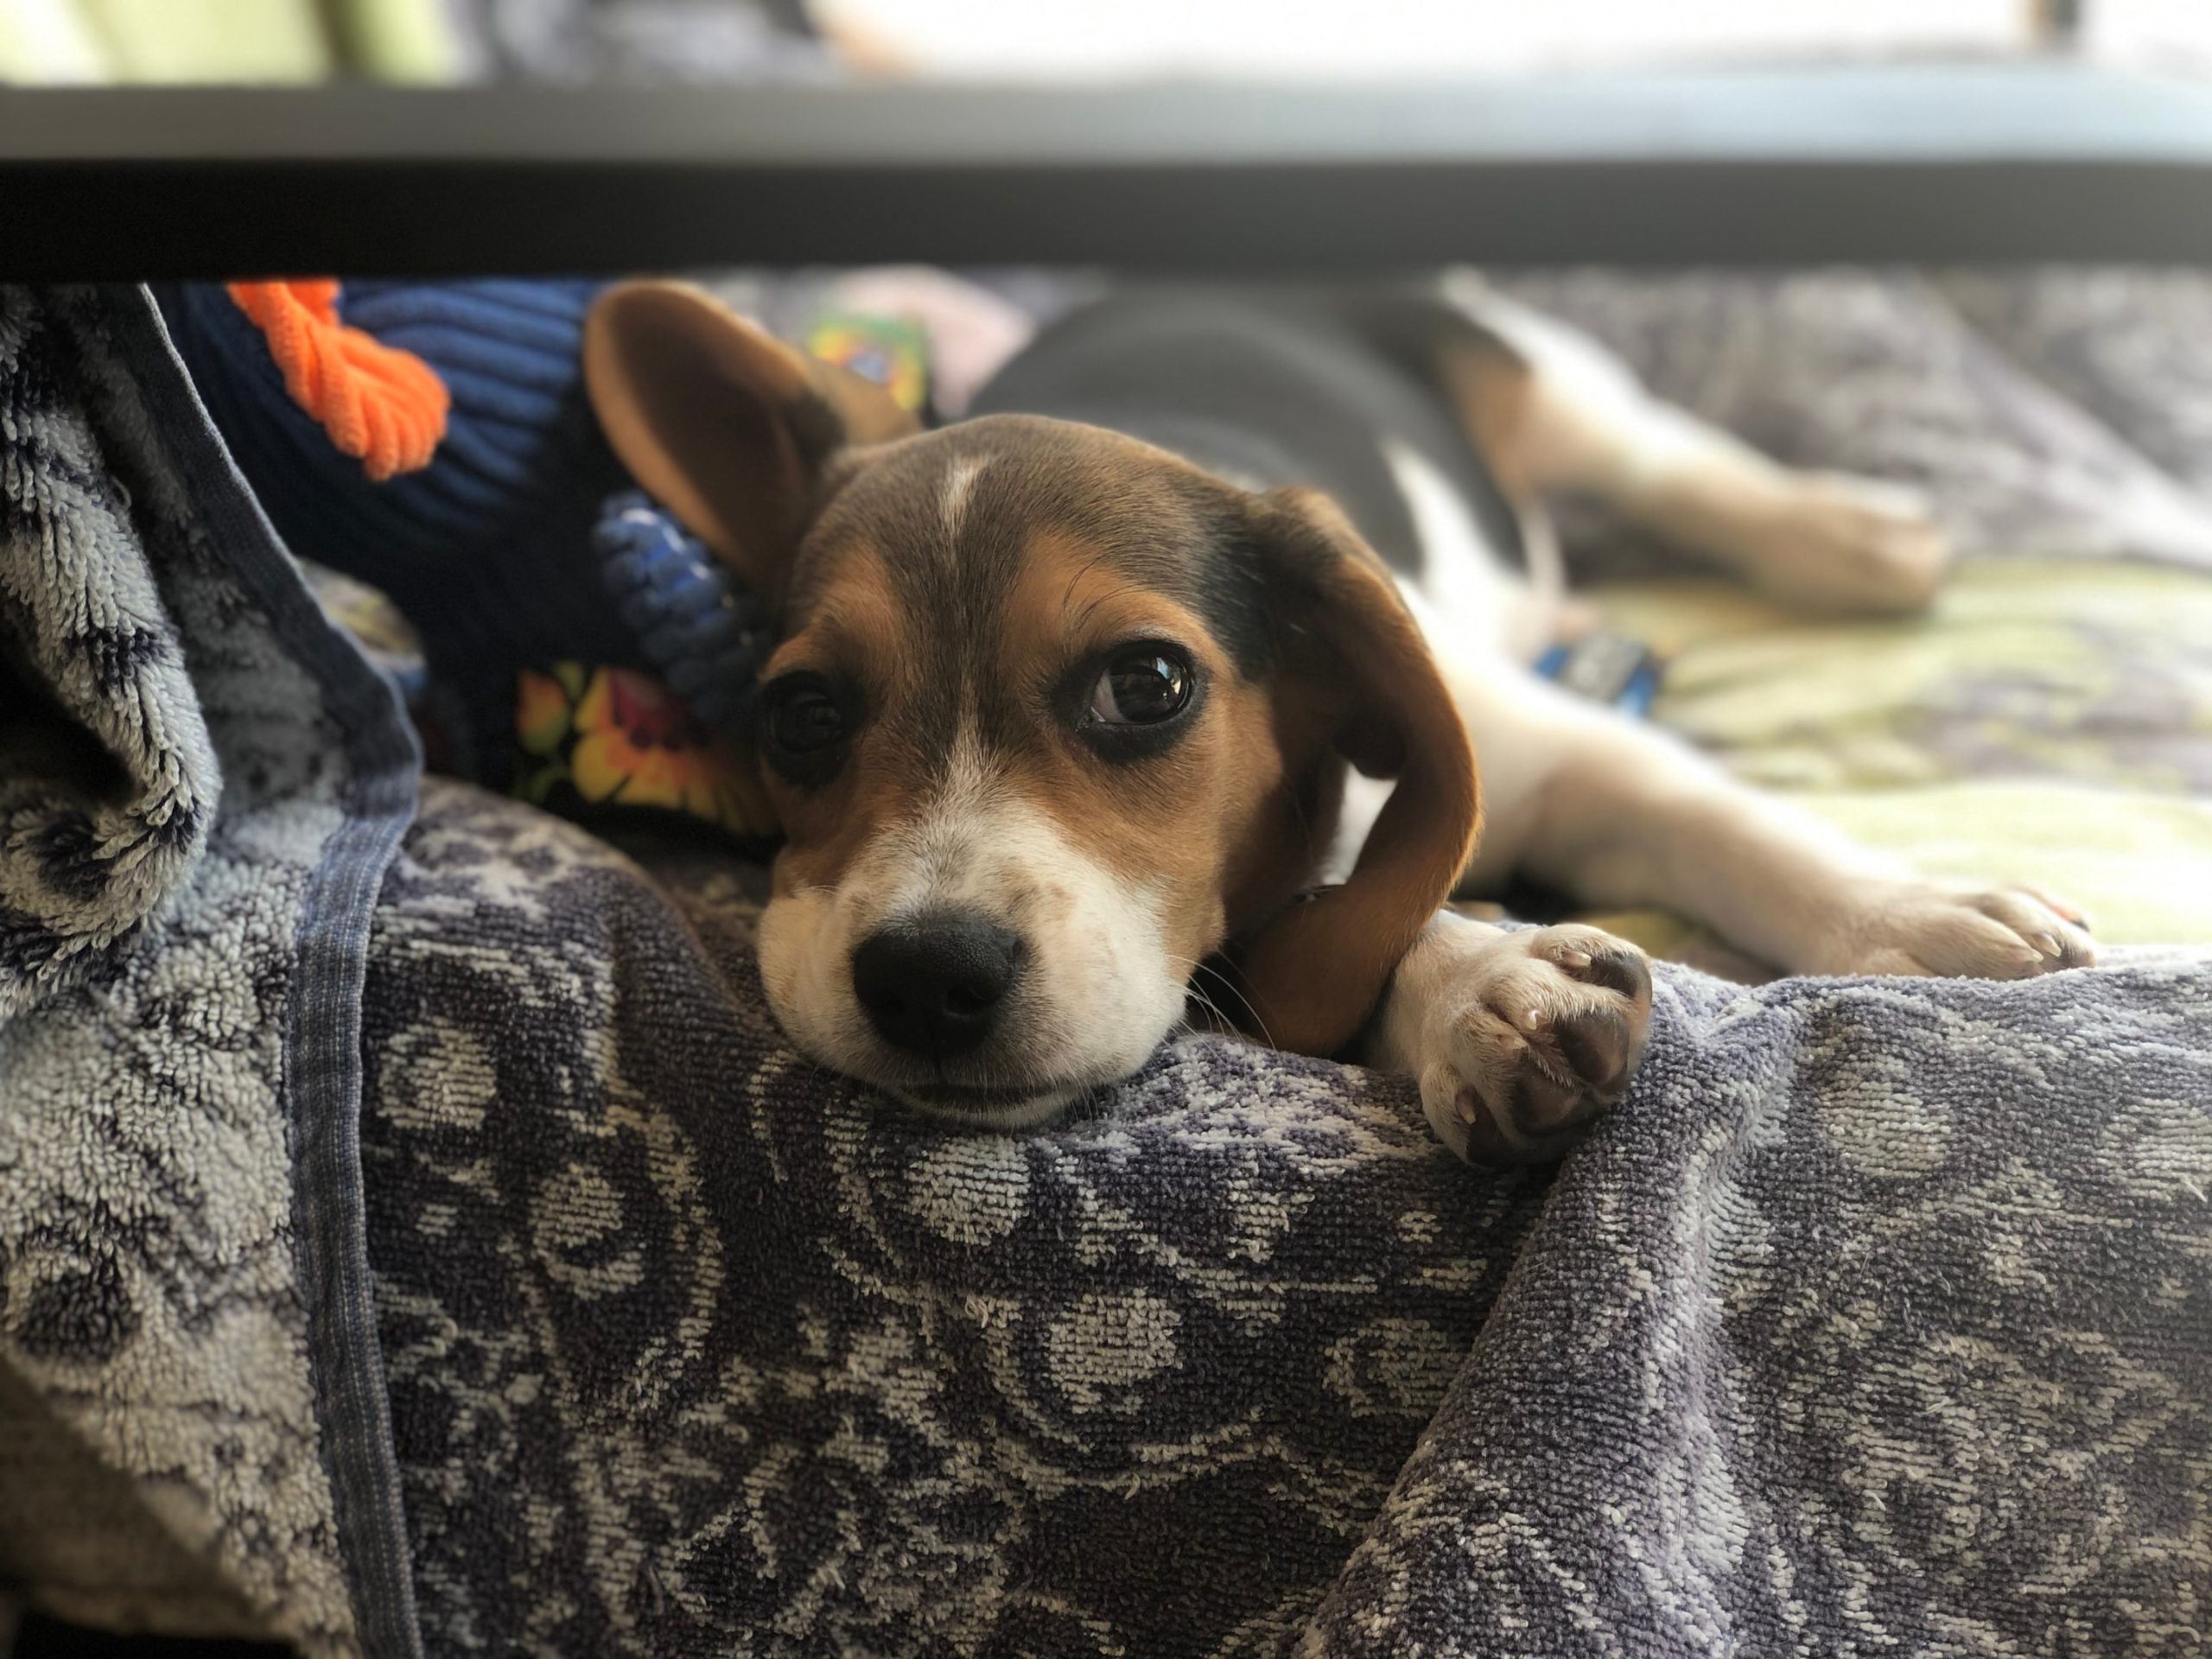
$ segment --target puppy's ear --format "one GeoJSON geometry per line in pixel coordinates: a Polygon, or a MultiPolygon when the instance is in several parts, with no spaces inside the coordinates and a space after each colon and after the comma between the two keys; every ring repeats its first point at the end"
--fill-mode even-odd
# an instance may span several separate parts
{"type": "Polygon", "coordinates": [[[772,609],[779,605],[793,552],[821,504],[824,467],[839,448],[896,438],[918,429],[916,420],[873,383],[811,358],[744,321],[701,289],[677,283],[645,282],[614,285],[595,301],[584,328],[583,365],[588,396],[612,446],[637,480],[733,568],[772,609]]]}
{"type": "Polygon", "coordinates": [[[1471,853],[1478,828],[1481,801],[1466,728],[1415,622],[1382,563],[1327,497],[1298,489],[1258,497],[1256,509],[1265,576],[1286,651],[1285,672],[1304,676],[1326,703],[1336,751],[1367,776],[1397,779],[1347,881],[1293,903],[1239,953],[1246,994],[1277,1046],[1325,1056],[1342,1050],[1373,1011],[1400,959],[1449,896],[1471,853]]]}

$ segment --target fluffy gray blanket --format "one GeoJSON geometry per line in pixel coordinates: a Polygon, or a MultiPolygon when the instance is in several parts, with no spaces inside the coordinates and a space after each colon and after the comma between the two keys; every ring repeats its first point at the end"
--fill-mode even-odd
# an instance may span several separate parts
{"type": "Polygon", "coordinates": [[[314,608],[198,412],[142,296],[10,294],[0,307],[0,1568],[48,1605],[106,1620],[268,1630],[313,1653],[1190,1655],[2201,1654],[2212,1605],[2212,968],[2177,953],[2022,984],[1796,980],[1755,988],[1665,972],[1646,1066],[1628,1105],[1551,1179],[1471,1173],[1432,1145],[1405,1083],[1211,1039],[1182,1043],[1082,1119],[1022,1138],[939,1133],[798,1062],[766,1017],[751,957],[760,872],[692,844],[613,846],[510,801],[414,777],[395,700],[314,608]]]}

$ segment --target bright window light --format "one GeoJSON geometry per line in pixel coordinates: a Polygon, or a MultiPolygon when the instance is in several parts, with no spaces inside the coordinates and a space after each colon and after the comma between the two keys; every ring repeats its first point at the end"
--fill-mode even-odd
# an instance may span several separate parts
{"type": "Polygon", "coordinates": [[[1344,76],[1465,73],[1555,65],[1988,52],[2017,49],[2030,40],[2033,8],[2028,0],[1473,0],[1453,5],[1433,0],[1118,0],[1098,5],[1062,0],[815,0],[810,10],[830,29],[913,69],[938,75],[1050,77],[1175,73],[1262,76],[1344,76]]]}

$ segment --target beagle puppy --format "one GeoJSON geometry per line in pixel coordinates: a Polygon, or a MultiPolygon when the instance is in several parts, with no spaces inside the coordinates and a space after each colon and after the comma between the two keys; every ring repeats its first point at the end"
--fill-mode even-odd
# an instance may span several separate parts
{"type": "Polygon", "coordinates": [[[985,388],[970,418],[925,432],[873,386],[796,352],[686,286],[639,283],[610,289],[588,320],[584,367],[597,415],[629,470],[753,588],[780,621],[758,692],[757,761],[785,832],[759,941],[772,1011],[802,1051],[925,1110],[994,1128],[1033,1125],[1138,1068],[1200,1007],[1273,1045],[1408,1072],[1440,1139],[1482,1163],[1553,1159],[1625,1090],[1645,1045],[1652,981],[1635,947],[1585,925],[1507,931],[1464,918],[1447,901],[1528,877],[1592,906],[1662,906],[1707,926],[1741,953],[1786,973],[2028,976],[2094,960],[2078,917],[2024,889],[1955,893],[1926,884],[1727,775],[1666,734],[1562,692],[1527,668],[1570,613],[1541,500],[1579,490],[1794,605],[1841,613],[1918,607],[1942,581],[1945,546],[1910,499],[1871,482],[1791,472],[1652,398],[1593,345],[1457,276],[1432,285],[1360,292],[1126,290],[1049,327],[985,388]]]}

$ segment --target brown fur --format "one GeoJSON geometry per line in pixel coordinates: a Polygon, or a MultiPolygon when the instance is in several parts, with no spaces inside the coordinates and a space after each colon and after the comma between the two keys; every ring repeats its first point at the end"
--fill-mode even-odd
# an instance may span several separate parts
{"type": "Polygon", "coordinates": [[[583,367],[595,411],[613,445],[637,478],[772,604],[778,598],[794,550],[817,504],[817,480],[830,453],[849,442],[877,442],[917,429],[913,417],[870,384],[785,345],[734,315],[702,291],[679,283],[641,283],[617,285],[594,304],[583,335],[583,367]]]}
{"type": "Polygon", "coordinates": [[[1398,779],[1345,884],[1294,906],[1258,935],[1240,955],[1246,989],[1259,1020],[1277,1046],[1325,1054],[1343,1049],[1374,1007],[1399,960],[1450,894],[1472,850],[1481,817],[1479,791],[1465,728],[1414,622],[1377,559],[1331,501],[1312,492],[1290,491],[1268,498],[1283,567],[1277,579],[1319,643],[1331,680],[1347,688],[1335,746],[1363,773],[1398,779]]]}
{"type": "Polygon", "coordinates": [[[1497,341],[1456,339],[1446,341],[1440,349],[1436,379],[1478,453],[1483,455],[1502,492],[1524,509],[1535,504],[1539,481],[1525,449],[1535,389],[1533,369],[1497,341]]]}
{"type": "Polygon", "coordinates": [[[1194,732],[1151,765],[1113,766],[1046,734],[1016,763],[1024,794],[1057,822],[1071,842],[1128,880],[1164,885],[1172,893],[1170,949],[1195,962],[1218,950],[1225,938],[1224,865],[1252,810],[1281,771],[1264,693],[1242,677],[1198,615],[1128,579],[1104,550],[1062,531],[1033,537],[1006,606],[1005,627],[981,649],[996,652],[1001,677],[1010,683],[1047,678],[1055,665],[1087,663],[1123,639],[1143,637],[1172,639],[1188,649],[1211,688],[1194,732]]]}

